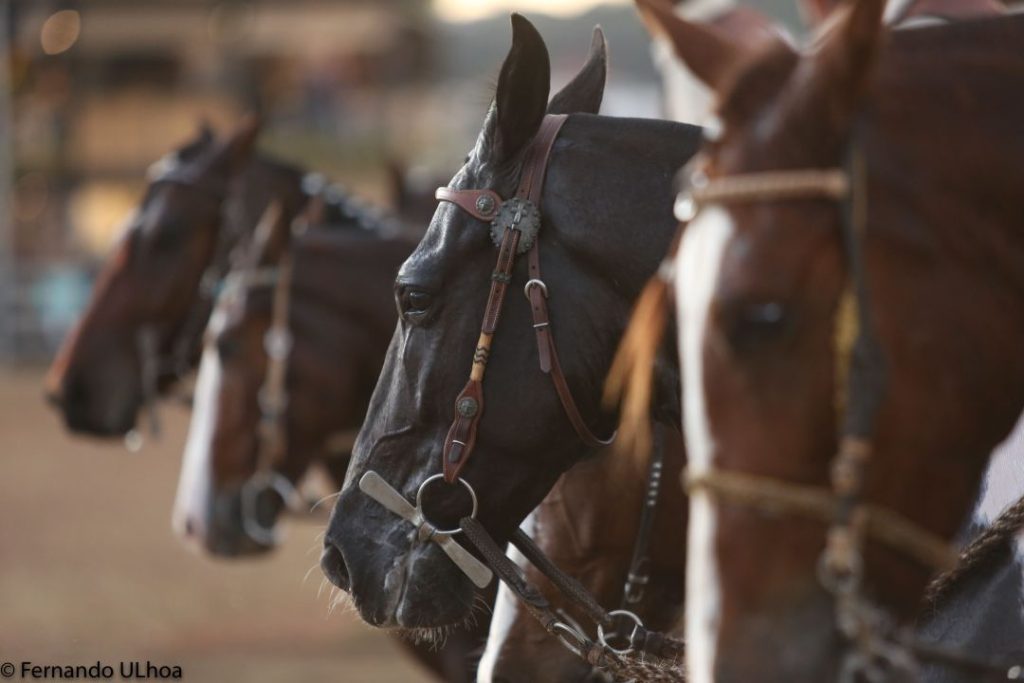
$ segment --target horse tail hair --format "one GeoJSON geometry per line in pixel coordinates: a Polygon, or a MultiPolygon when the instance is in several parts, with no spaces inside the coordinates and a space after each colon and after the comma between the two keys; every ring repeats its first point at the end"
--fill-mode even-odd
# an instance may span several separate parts
{"type": "Polygon", "coordinates": [[[675,244],[656,275],[649,280],[640,294],[606,380],[603,400],[606,407],[612,408],[618,404],[620,408],[620,422],[616,444],[617,451],[640,458],[646,458],[652,445],[651,422],[651,407],[655,361],[666,329],[669,312],[671,282],[668,273],[676,249],[675,244]]]}

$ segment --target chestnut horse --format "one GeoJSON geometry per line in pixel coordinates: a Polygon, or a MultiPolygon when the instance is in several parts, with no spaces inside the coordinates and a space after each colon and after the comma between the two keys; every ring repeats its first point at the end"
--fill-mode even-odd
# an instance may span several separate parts
{"type": "MultiPolygon", "coordinates": [[[[687,220],[675,271],[691,488],[686,610],[688,672],[697,683],[757,680],[833,680],[838,674],[899,676],[914,668],[911,653],[891,637],[881,608],[901,621],[915,617],[934,566],[948,566],[951,554],[945,543],[956,534],[974,503],[990,453],[1011,431],[1024,407],[1024,365],[1019,352],[1024,333],[1024,197],[1017,186],[1024,150],[1020,121],[1024,120],[1024,16],[1006,16],[889,33],[882,27],[883,0],[848,3],[813,53],[801,56],[781,41],[753,53],[716,32],[680,19],[657,0],[642,0],[642,9],[672,40],[683,61],[717,93],[721,133],[706,144],[679,213],[687,220]],[[841,453],[830,469],[844,416],[841,453]]],[[[971,643],[974,653],[997,657],[993,641],[971,643]]],[[[1020,613],[1007,625],[1021,629],[1020,613]]],[[[999,515],[994,501],[984,516],[999,515]]]]}
{"type": "MultiPolygon", "coordinates": [[[[543,225],[538,237],[551,317],[550,330],[561,356],[560,370],[577,404],[580,420],[595,434],[610,435],[614,419],[600,407],[600,388],[634,298],[664,252],[676,224],[670,214],[671,176],[696,147],[700,129],[675,122],[596,117],[605,81],[605,45],[599,32],[584,69],[548,104],[550,67],[545,43],[530,23],[514,14],[512,47],[501,70],[494,104],[466,164],[450,184],[451,189],[490,189],[508,198],[519,181],[524,154],[548,113],[570,114],[554,142],[543,184],[543,225]]],[[[370,624],[413,632],[460,623],[471,613],[475,593],[471,581],[432,543],[361,490],[357,483],[371,470],[410,499],[423,481],[440,470],[440,451],[453,413],[453,404],[469,370],[491,279],[505,281],[502,273],[494,274],[495,249],[487,224],[447,202],[438,209],[424,239],[402,267],[396,282],[401,316],[354,452],[346,483],[328,527],[321,564],[330,581],[350,592],[361,616],[370,624]]],[[[479,521],[501,542],[508,537],[569,467],[595,451],[580,440],[550,379],[538,367],[535,322],[520,292],[530,278],[522,258],[513,268],[502,323],[491,349],[476,451],[460,477],[477,492],[479,521]]],[[[678,428],[678,377],[670,354],[666,355],[658,378],[659,422],[678,428]]],[[[448,499],[428,513],[441,524],[458,520],[463,502],[440,484],[448,499]]]]}

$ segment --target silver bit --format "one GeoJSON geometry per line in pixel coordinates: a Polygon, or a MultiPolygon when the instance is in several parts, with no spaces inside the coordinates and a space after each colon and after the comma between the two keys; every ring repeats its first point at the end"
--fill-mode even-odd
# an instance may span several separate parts
{"type": "Polygon", "coordinates": [[[419,530],[426,527],[428,533],[419,535],[421,539],[426,535],[426,540],[436,542],[457,567],[479,588],[484,588],[490,583],[493,577],[491,570],[457,542],[452,536],[433,533],[437,530],[423,517],[422,510],[412,505],[401,493],[396,490],[374,471],[367,471],[358,482],[360,490],[392,512],[410,523],[419,530]]]}

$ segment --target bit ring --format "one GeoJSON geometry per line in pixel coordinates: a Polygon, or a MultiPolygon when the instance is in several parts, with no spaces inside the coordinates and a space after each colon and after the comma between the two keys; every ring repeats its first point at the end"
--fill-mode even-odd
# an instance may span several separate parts
{"type": "MultiPolygon", "coordinates": [[[[436,480],[444,479],[444,474],[436,474],[429,477],[421,483],[416,495],[416,508],[419,512],[425,524],[428,524],[432,528],[431,535],[446,536],[453,536],[462,532],[461,528],[457,527],[453,529],[446,530],[435,527],[426,517],[423,511],[422,500],[424,491],[429,484],[436,480]]],[[[478,511],[478,498],[472,486],[464,479],[459,476],[458,481],[468,492],[471,498],[472,504],[472,509],[469,517],[475,519],[478,511]]]]}

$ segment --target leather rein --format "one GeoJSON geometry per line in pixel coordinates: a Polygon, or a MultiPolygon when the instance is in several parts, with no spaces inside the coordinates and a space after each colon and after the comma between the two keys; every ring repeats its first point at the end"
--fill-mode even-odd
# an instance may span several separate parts
{"type": "Polygon", "coordinates": [[[897,630],[888,615],[863,594],[863,550],[868,539],[882,544],[941,574],[933,583],[949,582],[948,576],[963,577],[965,569],[956,570],[960,554],[953,544],[894,510],[867,502],[862,493],[867,470],[873,454],[876,420],[886,384],[885,358],[869,315],[870,299],[862,245],[867,219],[866,165],[860,149],[852,143],[846,167],[773,171],[708,178],[698,160],[689,169],[688,186],[678,197],[674,208],[682,230],[706,206],[825,198],[839,203],[842,216],[842,233],[848,268],[847,284],[838,308],[835,329],[837,380],[836,413],[844,419],[838,449],[831,463],[831,487],[813,486],[713,467],[686,476],[686,489],[692,494],[704,493],[754,510],[767,516],[790,514],[819,520],[827,524],[826,546],[818,565],[819,581],[834,597],[837,628],[851,646],[840,671],[840,681],[880,680],[892,670],[917,671],[918,662],[927,660],[1004,680],[1024,679],[1020,665],[992,659],[981,659],[957,648],[919,641],[909,633],[897,630]]]}

